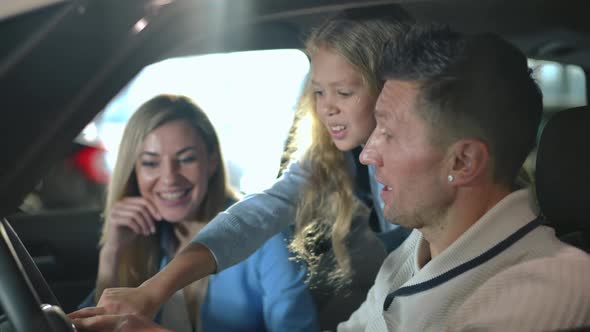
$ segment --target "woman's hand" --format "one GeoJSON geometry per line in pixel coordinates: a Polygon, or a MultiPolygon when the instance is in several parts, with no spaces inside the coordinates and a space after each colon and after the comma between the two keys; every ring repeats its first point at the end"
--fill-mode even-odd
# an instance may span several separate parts
{"type": "Polygon", "coordinates": [[[99,307],[92,307],[79,310],[68,315],[78,330],[93,331],[136,332],[172,332],[152,322],[149,318],[135,313],[121,314],[107,314],[105,308],[99,307]]]}
{"type": "Polygon", "coordinates": [[[119,201],[112,207],[106,220],[106,230],[104,243],[100,251],[97,281],[97,291],[99,295],[103,289],[120,286],[118,276],[120,255],[127,246],[131,245],[133,240],[140,236],[148,236],[156,231],[156,222],[162,219],[156,208],[151,202],[141,197],[125,197],[119,201]]]}
{"type": "Polygon", "coordinates": [[[162,219],[153,203],[141,197],[125,197],[114,205],[107,217],[108,231],[106,236],[104,248],[106,248],[117,251],[128,243],[138,235],[148,236],[155,233],[156,229],[156,222],[162,219]]]}

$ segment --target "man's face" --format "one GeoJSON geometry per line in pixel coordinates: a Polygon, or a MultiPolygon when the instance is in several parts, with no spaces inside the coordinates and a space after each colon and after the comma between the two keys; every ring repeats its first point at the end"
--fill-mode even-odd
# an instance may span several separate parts
{"type": "Polygon", "coordinates": [[[412,82],[388,80],[377,100],[375,114],[377,125],[370,137],[360,157],[361,163],[374,165],[377,180],[384,185],[381,196],[385,204],[384,209],[385,217],[392,222],[410,228],[421,228],[431,223],[445,213],[452,199],[447,187],[447,175],[443,163],[446,152],[432,144],[431,128],[417,113],[417,99],[419,92],[418,85],[412,82]]]}

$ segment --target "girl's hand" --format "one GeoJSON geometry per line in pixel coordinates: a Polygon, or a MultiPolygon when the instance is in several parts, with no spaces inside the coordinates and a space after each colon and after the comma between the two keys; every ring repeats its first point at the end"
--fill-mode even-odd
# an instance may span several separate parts
{"type": "Polygon", "coordinates": [[[124,314],[107,314],[105,308],[101,307],[93,307],[89,308],[84,308],[68,315],[78,330],[93,331],[104,331],[127,332],[139,331],[152,332],[172,332],[154,323],[147,317],[137,314],[132,313],[124,314]]]}
{"type": "Polygon", "coordinates": [[[104,290],[97,305],[99,307],[103,307],[108,314],[115,314],[138,313],[149,318],[154,318],[160,305],[153,297],[150,291],[150,289],[143,286],[141,286],[134,288],[108,288],[104,290]]]}

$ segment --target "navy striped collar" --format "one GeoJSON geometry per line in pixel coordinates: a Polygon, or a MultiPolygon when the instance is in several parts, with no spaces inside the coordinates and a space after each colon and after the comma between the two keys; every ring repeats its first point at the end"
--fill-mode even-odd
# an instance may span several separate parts
{"type": "Polygon", "coordinates": [[[538,216],[537,218],[528,223],[491,248],[480,255],[442,274],[424,282],[409,286],[402,287],[391,293],[387,296],[384,303],[383,310],[387,311],[395,297],[407,296],[426,291],[442,284],[466,272],[483,264],[501,253],[537,227],[542,224],[543,218],[538,216]]]}

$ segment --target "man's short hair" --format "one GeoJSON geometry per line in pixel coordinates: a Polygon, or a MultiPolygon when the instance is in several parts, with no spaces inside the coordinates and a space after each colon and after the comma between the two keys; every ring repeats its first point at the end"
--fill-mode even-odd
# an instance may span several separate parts
{"type": "Polygon", "coordinates": [[[526,56],[515,47],[501,38],[492,34],[465,36],[452,31],[448,27],[437,25],[414,25],[398,40],[385,46],[381,67],[382,79],[417,82],[419,88],[418,103],[419,115],[431,125],[434,142],[448,144],[463,138],[475,138],[485,142],[492,158],[495,182],[511,185],[526,157],[533,147],[542,112],[542,94],[530,74],[526,56]]]}

